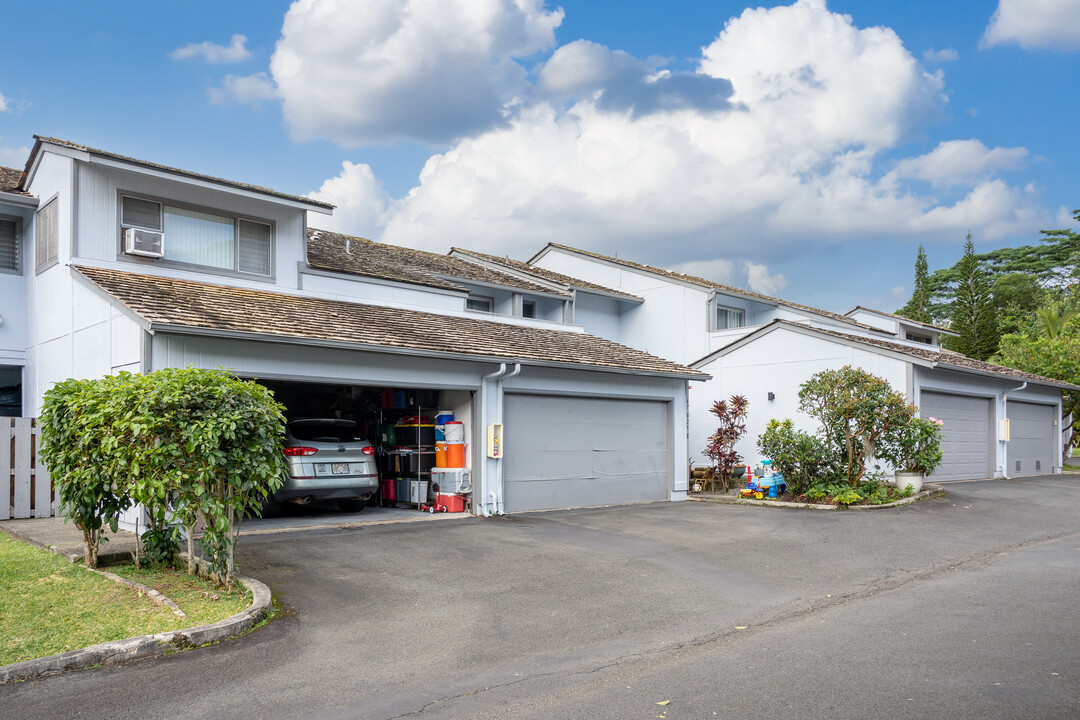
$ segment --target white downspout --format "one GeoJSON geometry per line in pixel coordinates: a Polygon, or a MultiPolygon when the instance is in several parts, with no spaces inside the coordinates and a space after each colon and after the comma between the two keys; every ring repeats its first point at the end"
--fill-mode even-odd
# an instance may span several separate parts
{"type": "MultiPolygon", "coordinates": [[[[1021,386],[1004,391],[1000,395],[1002,402],[1002,419],[1007,419],[1007,411],[1008,393],[1022,391],[1028,386],[1028,382],[1024,381],[1021,386]]],[[[1008,442],[1003,441],[1003,479],[1010,479],[1008,468],[1008,442]]]]}
{"type": "MultiPolygon", "coordinates": [[[[515,366],[512,372],[496,379],[497,422],[501,424],[503,421],[503,403],[504,395],[503,386],[506,380],[514,377],[520,373],[521,369],[521,362],[515,362],[515,366]]],[[[497,514],[504,514],[503,481],[503,475],[502,470],[504,459],[500,458],[495,461],[498,493],[497,500],[497,514]]]]}
{"type": "MultiPolygon", "coordinates": [[[[491,508],[498,512],[498,497],[495,490],[488,490],[488,503],[481,503],[480,508],[480,513],[485,517],[489,517],[493,514],[491,508]]],[[[481,387],[484,406],[487,405],[486,385],[488,380],[500,377],[505,374],[507,368],[506,363],[501,363],[499,369],[492,373],[483,376],[481,380],[481,387]]],[[[484,487],[488,488],[492,487],[488,477],[488,473],[486,471],[483,476],[484,483],[484,487]]],[[[483,456],[483,462],[485,466],[485,470],[492,466],[490,461],[486,457],[486,451],[483,456]]],[[[501,413],[501,404],[497,404],[496,413],[501,413]]],[[[498,384],[496,384],[496,399],[498,402],[498,384]]],[[[485,417],[487,413],[480,413],[481,417],[485,417]]],[[[497,479],[501,482],[501,476],[497,479]]]]}

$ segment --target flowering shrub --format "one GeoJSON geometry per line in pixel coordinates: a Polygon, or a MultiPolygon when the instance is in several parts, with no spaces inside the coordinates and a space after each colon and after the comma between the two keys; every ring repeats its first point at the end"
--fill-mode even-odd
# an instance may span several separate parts
{"type": "Polygon", "coordinates": [[[745,432],[745,423],[748,401],[742,395],[734,395],[727,401],[716,401],[710,411],[718,418],[719,425],[716,431],[709,439],[709,443],[704,451],[706,455],[711,461],[709,484],[714,491],[718,481],[723,491],[727,492],[735,467],[740,462],[740,457],[734,449],[735,445],[745,432]]]}
{"type": "Polygon", "coordinates": [[[928,475],[941,464],[943,457],[941,447],[941,428],[944,422],[932,417],[926,419],[914,417],[908,423],[896,427],[879,442],[877,448],[877,456],[887,461],[898,471],[928,475]]]}

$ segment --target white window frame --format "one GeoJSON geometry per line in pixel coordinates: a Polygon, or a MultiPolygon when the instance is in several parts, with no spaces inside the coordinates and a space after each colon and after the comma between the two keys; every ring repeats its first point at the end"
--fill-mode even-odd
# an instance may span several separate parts
{"type": "Polygon", "coordinates": [[[15,268],[8,268],[0,267],[0,273],[17,275],[21,275],[23,266],[24,242],[22,218],[16,216],[0,214],[0,221],[13,223],[15,227],[15,268]]]}
{"type": "Polygon", "coordinates": [[[38,210],[35,219],[35,264],[36,272],[40,273],[58,263],[59,239],[59,207],[58,196],[54,196],[38,210]],[[43,259],[41,247],[45,243],[45,256],[43,259]],[[49,233],[49,237],[44,237],[45,233],[49,233]]]}
{"type": "MultiPolygon", "coordinates": [[[[275,273],[276,226],[273,221],[212,208],[129,192],[119,192],[117,218],[120,228],[120,256],[126,260],[143,263],[148,262],[170,266],[189,268],[197,268],[205,272],[251,278],[273,280],[275,273]],[[164,233],[164,216],[166,207],[194,211],[232,221],[233,229],[233,259],[231,268],[224,268],[163,258],[153,259],[131,255],[124,252],[123,241],[124,230],[134,228],[164,233]],[[240,269],[240,222],[266,226],[269,232],[268,257],[268,273],[253,272],[240,269]],[[159,220],[157,228],[124,222],[123,210],[125,197],[157,204],[159,209],[159,220]]],[[[169,243],[169,238],[165,237],[164,243],[169,243]]]]}
{"type": "Polygon", "coordinates": [[[741,328],[746,326],[746,310],[742,308],[727,306],[717,302],[714,306],[712,317],[713,330],[718,331],[741,328]],[[719,315],[722,310],[728,313],[737,313],[738,317],[741,322],[737,325],[720,328],[719,315]]]}
{"type": "Polygon", "coordinates": [[[905,331],[905,336],[906,340],[923,344],[932,345],[935,343],[932,335],[920,335],[913,333],[910,331],[905,331]]]}
{"type": "Polygon", "coordinates": [[[471,295],[467,298],[466,305],[466,310],[473,312],[477,312],[494,313],[494,298],[485,296],[475,296],[471,295]],[[474,304],[482,304],[486,305],[486,309],[481,309],[473,307],[469,307],[474,304]]]}

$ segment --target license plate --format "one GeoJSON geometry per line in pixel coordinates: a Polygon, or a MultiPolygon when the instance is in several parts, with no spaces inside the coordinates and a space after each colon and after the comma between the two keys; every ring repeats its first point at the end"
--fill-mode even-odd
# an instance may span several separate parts
{"type": "Polygon", "coordinates": [[[350,470],[350,467],[348,463],[341,463],[337,464],[332,464],[331,469],[332,474],[349,474],[350,470]]]}

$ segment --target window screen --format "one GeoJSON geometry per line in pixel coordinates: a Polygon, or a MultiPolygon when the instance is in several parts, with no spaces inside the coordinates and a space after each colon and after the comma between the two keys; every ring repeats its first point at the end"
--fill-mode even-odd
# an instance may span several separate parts
{"type": "Polygon", "coordinates": [[[38,212],[36,227],[36,264],[39,268],[58,258],[58,202],[54,199],[38,212]]]}
{"type": "Polygon", "coordinates": [[[0,218],[0,270],[19,271],[19,242],[18,225],[17,221],[0,218]]]}
{"type": "Polygon", "coordinates": [[[718,306],[717,311],[717,316],[716,329],[721,330],[742,327],[745,325],[745,318],[744,311],[739,309],[735,309],[718,306]]]}
{"type": "Polygon", "coordinates": [[[270,269],[271,234],[269,225],[244,220],[240,220],[238,224],[239,247],[238,252],[238,269],[242,272],[255,273],[265,275],[270,275],[270,269]]]}
{"type": "Polygon", "coordinates": [[[523,301],[522,308],[522,316],[526,318],[536,318],[536,303],[533,301],[523,301]]]}
{"type": "Polygon", "coordinates": [[[122,201],[122,225],[126,227],[135,227],[158,231],[162,231],[162,216],[160,203],[133,197],[124,197],[122,201]]]}
{"type": "Polygon", "coordinates": [[[182,208],[165,207],[165,259],[225,269],[234,269],[235,226],[233,219],[182,208]]]}
{"type": "Polygon", "coordinates": [[[492,312],[493,306],[493,302],[491,298],[475,297],[468,297],[466,308],[473,311],[492,312]]]}

